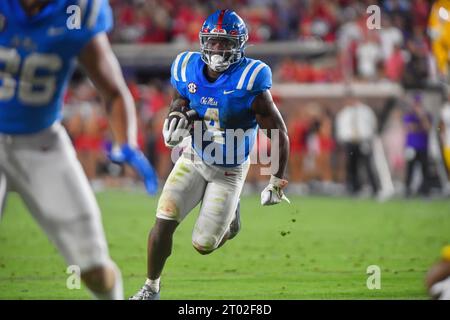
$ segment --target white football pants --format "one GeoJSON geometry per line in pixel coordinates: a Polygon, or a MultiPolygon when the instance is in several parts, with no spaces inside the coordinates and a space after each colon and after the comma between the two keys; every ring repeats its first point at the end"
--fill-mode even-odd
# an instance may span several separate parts
{"type": "Polygon", "coordinates": [[[44,230],[49,238],[58,248],[68,265],[78,265],[82,271],[88,270],[95,267],[108,265],[110,259],[101,220],[100,211],[88,181],[77,158],[71,142],[65,130],[60,124],[56,123],[51,127],[35,134],[19,135],[5,135],[0,133],[0,210],[4,205],[8,191],[17,191],[34,218],[44,230]]]}
{"type": "Polygon", "coordinates": [[[249,159],[241,165],[234,167],[224,167],[208,164],[195,158],[194,151],[189,145],[176,163],[165,183],[158,205],[156,216],[161,219],[172,220],[181,222],[191,210],[201,202],[200,212],[195,225],[192,236],[193,245],[197,248],[207,251],[216,249],[227,231],[234,215],[250,164],[249,159]]]}

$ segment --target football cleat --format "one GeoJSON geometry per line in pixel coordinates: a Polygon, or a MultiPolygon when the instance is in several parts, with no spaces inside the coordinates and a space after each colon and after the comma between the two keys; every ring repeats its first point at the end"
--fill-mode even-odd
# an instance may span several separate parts
{"type": "Polygon", "coordinates": [[[430,288],[429,292],[431,296],[433,299],[442,300],[450,300],[450,276],[446,279],[436,283],[430,288]]]}
{"type": "Polygon", "coordinates": [[[160,300],[160,291],[156,292],[152,291],[150,287],[148,285],[144,285],[137,293],[129,298],[129,300],[160,300]]]}
{"type": "Polygon", "coordinates": [[[230,240],[234,238],[239,232],[241,228],[240,213],[240,201],[239,199],[235,213],[235,217],[233,220],[230,224],[229,229],[229,233],[228,240],[230,240]]]}

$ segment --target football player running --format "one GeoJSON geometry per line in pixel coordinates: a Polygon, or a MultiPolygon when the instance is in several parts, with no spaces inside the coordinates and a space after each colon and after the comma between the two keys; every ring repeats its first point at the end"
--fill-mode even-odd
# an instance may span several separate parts
{"type": "Polygon", "coordinates": [[[112,51],[106,34],[112,27],[112,12],[107,0],[1,0],[0,5],[0,210],[4,205],[8,191],[18,192],[34,218],[59,250],[68,265],[75,265],[80,268],[81,278],[94,296],[99,299],[123,299],[121,272],[110,258],[101,221],[100,211],[88,181],[83,172],[67,133],[60,123],[62,100],[68,80],[75,66],[76,57],[104,98],[116,147],[112,157],[115,161],[129,164],[144,178],[148,193],[156,193],[157,179],[152,168],[136,145],[136,119],[134,102],[123,78],[120,67],[112,51]]]}
{"type": "Polygon", "coordinates": [[[441,300],[450,300],[450,245],[446,245],[442,250],[441,259],[432,266],[428,271],[426,275],[425,282],[426,287],[429,295],[432,299],[441,300]]]}
{"type": "Polygon", "coordinates": [[[157,208],[155,224],[148,236],[147,279],[143,287],[129,299],[138,300],[155,300],[160,298],[160,278],[166,259],[171,255],[173,234],[179,224],[194,207],[201,202],[201,207],[192,235],[192,245],[200,254],[209,254],[235,236],[240,229],[239,198],[249,167],[249,153],[253,146],[258,128],[267,129],[269,138],[278,135],[278,144],[272,143],[271,161],[277,161],[277,169],[272,174],[268,185],[261,194],[261,205],[272,205],[287,199],[283,192],[287,182],[284,176],[289,154],[289,140],[285,124],[272,99],[270,91],[272,81],[271,70],[265,63],[243,56],[248,34],[244,21],[234,12],[229,10],[218,10],[207,18],[199,32],[201,52],[183,52],[176,57],[171,68],[171,82],[176,90],[169,112],[186,108],[195,110],[202,122],[196,122],[192,133],[189,122],[182,117],[169,117],[164,124],[163,134],[166,145],[173,149],[185,135],[188,142],[165,183],[157,208]]]}

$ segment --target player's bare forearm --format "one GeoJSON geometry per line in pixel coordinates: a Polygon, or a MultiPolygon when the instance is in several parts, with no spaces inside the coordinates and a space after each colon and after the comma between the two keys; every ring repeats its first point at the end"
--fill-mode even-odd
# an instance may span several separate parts
{"type": "Polygon", "coordinates": [[[124,93],[111,97],[111,100],[106,102],[106,105],[109,116],[109,120],[111,128],[115,141],[119,144],[128,143],[135,147],[137,143],[136,139],[137,129],[134,100],[129,92],[124,92],[124,93]]]}
{"type": "Polygon", "coordinates": [[[261,129],[266,129],[268,137],[271,138],[271,130],[277,129],[279,134],[278,148],[279,156],[278,154],[279,162],[278,171],[272,174],[275,176],[282,179],[284,178],[289,157],[290,144],[286,126],[284,121],[279,111],[273,101],[270,91],[266,90],[256,97],[252,105],[252,109],[255,113],[257,122],[261,129]]]}
{"type": "Polygon", "coordinates": [[[79,61],[105,101],[106,108],[108,115],[111,129],[116,143],[121,144],[128,143],[134,146],[136,142],[137,129],[135,104],[123,77],[121,69],[117,60],[111,48],[107,35],[103,33],[96,36],[88,43],[79,56],[79,61]]]}
{"type": "Polygon", "coordinates": [[[189,106],[189,100],[181,96],[179,92],[176,90],[175,89],[174,96],[169,107],[169,113],[183,106],[189,106]]]}

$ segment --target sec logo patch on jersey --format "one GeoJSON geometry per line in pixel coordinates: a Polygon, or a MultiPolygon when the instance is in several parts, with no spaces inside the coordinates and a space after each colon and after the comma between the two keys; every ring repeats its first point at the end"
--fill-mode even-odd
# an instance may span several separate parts
{"type": "Polygon", "coordinates": [[[188,91],[193,94],[197,92],[197,86],[194,82],[190,82],[188,85],[188,91]]]}

